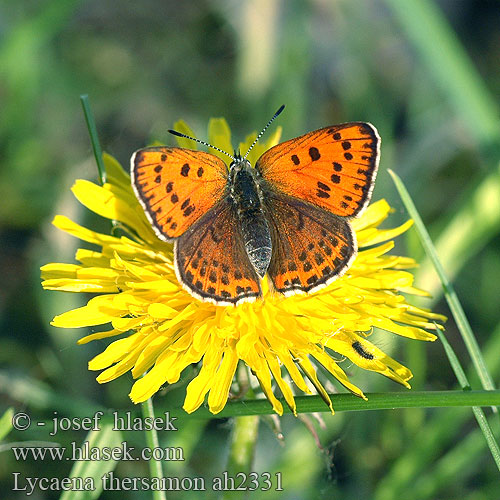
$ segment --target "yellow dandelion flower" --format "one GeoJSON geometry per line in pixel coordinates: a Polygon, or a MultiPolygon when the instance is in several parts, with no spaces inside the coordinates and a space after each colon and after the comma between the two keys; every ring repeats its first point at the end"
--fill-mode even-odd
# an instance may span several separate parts
{"type": "MultiPolygon", "coordinates": [[[[383,352],[367,339],[374,327],[402,336],[420,340],[434,340],[435,336],[426,330],[435,328],[434,320],[443,320],[443,316],[408,304],[405,295],[427,295],[413,286],[413,275],[406,270],[416,265],[412,258],[387,254],[394,246],[393,239],[411,227],[411,221],[392,229],[380,229],[391,210],[385,199],[372,203],[360,218],[352,221],[360,251],[348,271],[327,287],[312,294],[286,297],[272,293],[264,279],[262,300],[235,306],[222,307],[194,299],[177,281],[173,262],[172,245],[157,238],[133,192],[129,177],[115,159],[104,154],[107,181],[102,187],[86,180],[77,180],[71,189],[79,202],[94,212],[127,228],[129,236],[116,236],[99,233],[81,226],[58,214],[52,223],[61,230],[97,246],[97,250],[79,249],[76,253],[77,264],[51,263],[42,267],[43,287],[48,290],[96,293],[85,306],[57,315],[52,322],[55,327],[69,328],[109,325],[108,329],[79,339],[80,344],[103,338],[115,338],[104,351],[89,362],[89,369],[102,371],[96,379],[100,384],[110,381],[130,370],[135,381],[129,395],[134,403],[143,402],[155,394],[163,385],[176,383],[184,369],[192,363],[200,363],[200,371],[187,387],[184,409],[190,413],[202,405],[208,393],[208,404],[211,412],[217,413],[224,409],[239,360],[247,363],[276,413],[282,414],[283,408],[275,393],[278,388],[290,408],[296,414],[293,386],[308,394],[312,384],[333,412],[331,401],[316,370],[320,364],[339,382],[357,396],[365,398],[363,392],[351,382],[338,362],[339,358],[347,358],[363,369],[377,372],[407,387],[411,371],[383,352]]],[[[229,127],[224,119],[213,119],[209,126],[209,140],[215,146],[232,152],[229,127]]],[[[278,143],[281,131],[279,127],[268,141],[256,145],[248,157],[253,164],[263,152],[278,143]]],[[[244,152],[256,137],[253,133],[239,147],[244,152]]],[[[178,137],[179,146],[195,148],[194,142],[178,137]]],[[[175,129],[192,136],[186,124],[178,122],[175,129]]]]}

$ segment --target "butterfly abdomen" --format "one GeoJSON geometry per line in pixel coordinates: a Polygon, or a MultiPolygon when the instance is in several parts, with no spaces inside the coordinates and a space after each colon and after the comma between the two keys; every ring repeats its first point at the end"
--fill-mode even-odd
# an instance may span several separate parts
{"type": "Polygon", "coordinates": [[[247,254],[252,265],[260,277],[265,277],[271,259],[272,247],[270,230],[263,211],[262,194],[256,179],[257,173],[245,159],[231,163],[230,182],[230,196],[235,212],[240,224],[241,232],[247,254]]]}

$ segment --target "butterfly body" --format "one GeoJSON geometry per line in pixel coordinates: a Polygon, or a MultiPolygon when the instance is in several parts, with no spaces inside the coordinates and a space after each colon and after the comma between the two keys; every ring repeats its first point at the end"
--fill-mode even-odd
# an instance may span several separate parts
{"type": "Polygon", "coordinates": [[[233,305],[262,296],[260,280],[267,274],[274,290],[284,295],[318,290],[344,274],[357,254],[356,238],[349,220],[362,212],[370,200],[379,161],[380,136],[370,123],[354,122],[324,128],[274,146],[261,156],[254,167],[237,153],[229,167],[218,157],[204,152],[172,147],[150,147],[138,151],[131,157],[131,177],[134,191],[158,237],[174,243],[175,270],[179,281],[194,297],[221,305],[233,305]]]}
{"type": "Polygon", "coordinates": [[[234,160],[230,165],[228,182],[229,186],[230,197],[239,225],[246,252],[253,267],[261,278],[265,276],[271,259],[272,251],[272,245],[271,234],[264,210],[264,194],[262,188],[262,179],[257,170],[252,167],[249,161],[236,155],[234,160]]]}

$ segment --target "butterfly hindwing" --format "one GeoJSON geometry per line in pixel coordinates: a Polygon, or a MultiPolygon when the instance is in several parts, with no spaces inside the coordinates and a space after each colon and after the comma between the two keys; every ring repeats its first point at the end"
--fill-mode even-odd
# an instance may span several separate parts
{"type": "Polygon", "coordinates": [[[375,128],[370,123],[354,122],[324,128],[274,146],[260,157],[255,167],[271,185],[284,193],[299,198],[326,209],[339,216],[352,217],[359,215],[369,202],[378,166],[380,145],[380,138],[375,128]]]}
{"type": "Polygon", "coordinates": [[[258,277],[248,258],[235,214],[227,198],[221,201],[179,238],[175,242],[174,250],[177,276],[190,293],[202,300],[210,301],[220,305],[226,305],[235,304],[239,302],[252,300],[261,295],[261,291],[258,277]]]}
{"type": "Polygon", "coordinates": [[[149,147],[138,151],[131,157],[131,179],[137,197],[141,203],[148,218],[159,238],[167,241],[180,236],[196,221],[215,205],[224,195],[227,182],[227,167],[218,157],[204,152],[172,147],[149,147]]]}
{"type": "Polygon", "coordinates": [[[357,251],[355,238],[349,222],[322,209],[293,197],[278,193],[267,193],[266,202],[266,210],[272,238],[273,251],[268,273],[276,290],[286,295],[291,295],[298,291],[311,292],[326,285],[343,274],[354,258],[357,251]]]}

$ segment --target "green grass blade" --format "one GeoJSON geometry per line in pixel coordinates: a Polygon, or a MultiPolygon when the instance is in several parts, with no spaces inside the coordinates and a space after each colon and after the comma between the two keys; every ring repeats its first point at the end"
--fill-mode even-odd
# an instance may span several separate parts
{"type": "MultiPolygon", "coordinates": [[[[472,407],[476,419],[486,440],[491,453],[499,471],[500,471],[500,449],[484,413],[482,409],[478,407],[472,407]]],[[[468,391],[471,389],[465,373],[455,353],[442,332],[437,330],[437,333],[444,347],[446,353],[459,383],[463,391],[468,391]]]]}
{"type": "Polygon", "coordinates": [[[1,440],[6,436],[8,435],[12,428],[12,418],[14,414],[14,409],[11,407],[6,410],[0,419],[0,440],[1,440]]]}
{"type": "MultiPolygon", "coordinates": [[[[150,478],[162,478],[164,477],[161,460],[152,459],[148,461],[150,478]]],[[[146,443],[151,450],[159,448],[159,441],[157,431],[153,425],[153,428],[145,431],[146,443]]],[[[152,399],[150,398],[141,404],[143,418],[154,422],[155,414],[152,399]]],[[[154,490],[151,497],[155,500],[166,500],[166,495],[164,491],[160,490],[154,490]]]]}
{"type": "MultiPolygon", "coordinates": [[[[419,391],[386,393],[365,393],[368,400],[363,400],[352,394],[330,394],[335,412],[350,411],[382,410],[389,409],[412,408],[430,408],[488,406],[498,406],[500,402],[500,390],[488,391],[453,391],[419,391]]],[[[214,415],[204,406],[191,415],[187,415],[178,409],[173,412],[180,419],[194,418],[207,419],[222,418],[246,415],[259,415],[274,414],[269,402],[265,399],[255,399],[228,403],[220,413],[214,415]]],[[[297,405],[297,413],[328,412],[330,411],[320,396],[296,396],[295,400],[297,405]]],[[[281,399],[284,413],[291,413],[284,399],[281,399]]]]}
{"type": "Polygon", "coordinates": [[[500,471],[500,449],[485,415],[482,409],[477,407],[472,407],[472,411],[473,411],[476,419],[486,440],[491,453],[499,471],[500,471]]]}
{"type": "Polygon", "coordinates": [[[436,332],[442,343],[446,354],[453,370],[462,389],[462,390],[466,391],[471,390],[471,387],[464,371],[453,349],[444,334],[440,331],[436,331],[436,332]]]}
{"type": "Polygon", "coordinates": [[[102,152],[98,137],[96,125],[90,105],[88,95],[80,95],[80,98],[85,117],[86,122],[88,129],[90,137],[94,155],[98,169],[101,186],[106,182],[106,173],[102,157],[102,152]]]}
{"type": "Polygon", "coordinates": [[[425,250],[427,255],[431,260],[442,284],[445,296],[463,339],[480,379],[483,388],[487,390],[493,390],[495,386],[492,378],[488,371],[478,344],[459,300],[452,285],[448,279],[433,244],[422,220],[407,190],[400,178],[391,170],[389,170],[401,198],[410,216],[413,220],[421,242],[425,250]]]}
{"type": "MultiPolygon", "coordinates": [[[[75,478],[92,478],[95,488],[94,490],[82,491],[66,491],[61,494],[60,500],[95,500],[99,497],[103,489],[103,476],[114,470],[119,461],[111,459],[109,460],[86,460],[76,461],[73,466],[69,476],[75,478]]],[[[101,429],[98,431],[91,431],[87,436],[88,445],[89,449],[117,448],[121,446],[121,432],[112,430],[112,424],[101,424],[101,429]]],[[[108,479],[108,485],[110,484],[108,479]]]]}

